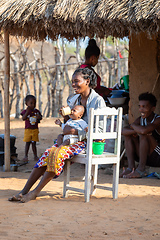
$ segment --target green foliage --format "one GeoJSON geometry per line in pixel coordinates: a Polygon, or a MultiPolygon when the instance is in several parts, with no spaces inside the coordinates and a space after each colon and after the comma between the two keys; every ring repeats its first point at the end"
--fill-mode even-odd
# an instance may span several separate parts
{"type": "MultiPolygon", "coordinates": [[[[71,44],[67,44],[66,47],[66,54],[73,55],[75,55],[76,49],[76,47],[75,46],[71,44]]],[[[84,57],[84,53],[85,49],[81,48],[80,49],[80,56],[83,57],[84,57]]]]}

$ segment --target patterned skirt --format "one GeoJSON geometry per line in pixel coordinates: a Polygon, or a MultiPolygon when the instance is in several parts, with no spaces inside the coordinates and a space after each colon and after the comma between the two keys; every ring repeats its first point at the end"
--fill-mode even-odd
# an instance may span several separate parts
{"type": "Polygon", "coordinates": [[[56,175],[57,178],[63,171],[63,169],[65,162],[66,159],[69,159],[76,155],[80,154],[86,147],[86,142],[84,141],[80,142],[77,142],[77,143],[65,146],[59,147],[55,144],[50,148],[45,150],[45,151],[38,161],[34,167],[35,168],[44,167],[42,166],[47,166],[47,167],[46,171],[50,172],[54,172],[56,175]]]}

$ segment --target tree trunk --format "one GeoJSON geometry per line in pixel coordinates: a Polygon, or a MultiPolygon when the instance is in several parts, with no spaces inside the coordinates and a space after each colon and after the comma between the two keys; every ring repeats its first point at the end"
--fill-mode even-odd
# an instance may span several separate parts
{"type": "Polygon", "coordinates": [[[27,58],[27,51],[29,48],[30,47],[26,48],[25,49],[24,45],[27,41],[27,39],[23,40],[25,41],[20,42],[19,36],[18,38],[17,36],[17,40],[19,44],[22,58],[23,58],[23,63],[21,65],[21,70],[23,65],[23,69],[24,73],[23,71],[22,76],[24,78],[26,85],[27,91],[27,95],[30,94],[31,94],[30,91],[29,82],[29,78],[28,74],[25,73],[27,72],[25,72],[27,68],[27,61],[28,63],[27,58]]]}
{"type": "Polygon", "coordinates": [[[55,88],[56,90],[56,77],[53,82],[52,80],[52,83],[51,95],[52,99],[52,115],[51,115],[53,118],[56,114],[55,113],[56,99],[55,88]]]}
{"type": "MultiPolygon", "coordinates": [[[[71,82],[69,78],[68,69],[67,65],[65,65],[64,66],[64,70],[66,78],[66,81],[69,87],[69,95],[73,94],[73,90],[71,82]]],[[[66,64],[66,48],[63,37],[62,39],[62,43],[63,55],[63,60],[64,64],[66,64]]]]}
{"type": "MultiPolygon", "coordinates": [[[[54,117],[58,117],[58,114],[60,106],[59,102],[60,88],[60,70],[59,66],[56,66],[56,103],[54,111],[54,117]]],[[[55,49],[55,63],[60,63],[60,61],[58,52],[58,48],[56,46],[55,49]]]]}
{"type": "Polygon", "coordinates": [[[76,39],[76,57],[78,64],[79,66],[81,62],[80,53],[80,48],[79,39],[76,39]]]}
{"type": "MultiPolygon", "coordinates": [[[[43,70],[45,76],[47,81],[47,102],[46,106],[44,110],[44,115],[46,110],[48,107],[48,110],[46,116],[47,117],[51,116],[50,115],[51,105],[51,98],[50,94],[51,96],[50,89],[50,84],[51,82],[48,76],[48,75],[51,76],[49,71],[49,67],[46,72],[46,70],[43,70]],[[47,72],[48,70],[48,74],[47,72]]],[[[43,55],[43,43],[42,41],[41,50],[41,61],[42,67],[45,67],[43,55]]]]}
{"type": "Polygon", "coordinates": [[[38,107],[40,112],[42,113],[42,80],[39,69],[38,68],[38,60],[35,53],[34,49],[32,48],[33,55],[35,59],[35,67],[39,81],[39,97],[38,100],[39,98],[38,104],[39,102],[38,107]]]}
{"type": "Polygon", "coordinates": [[[16,91],[16,99],[17,97],[16,104],[16,111],[15,118],[19,118],[20,114],[20,101],[21,97],[20,90],[19,82],[18,73],[18,64],[14,55],[11,55],[11,58],[13,62],[14,66],[14,74],[15,72],[14,76],[14,80],[16,91]]]}
{"type": "Polygon", "coordinates": [[[121,73],[121,67],[120,63],[121,65],[120,61],[119,50],[118,41],[116,38],[116,45],[117,59],[117,66],[118,70],[117,75],[117,82],[120,83],[121,73]]]}
{"type": "Polygon", "coordinates": [[[5,117],[3,115],[3,104],[2,95],[2,91],[0,89],[0,108],[1,118],[5,117]]]}

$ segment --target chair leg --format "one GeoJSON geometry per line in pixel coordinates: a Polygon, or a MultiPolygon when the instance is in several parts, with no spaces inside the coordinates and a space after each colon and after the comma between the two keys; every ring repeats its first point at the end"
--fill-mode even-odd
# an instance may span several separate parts
{"type": "Polygon", "coordinates": [[[68,160],[66,160],[64,168],[64,182],[63,195],[64,199],[66,197],[68,197],[68,191],[70,190],[67,189],[67,185],[69,185],[70,177],[70,161],[68,160]]]}
{"type": "Polygon", "coordinates": [[[94,165],[92,165],[92,171],[91,186],[91,195],[95,193],[96,188],[95,185],[97,184],[98,172],[98,164],[94,165]]]}
{"type": "Polygon", "coordinates": [[[119,177],[119,163],[115,164],[113,166],[113,199],[117,199],[118,195],[118,191],[119,177]]]}
{"type": "Polygon", "coordinates": [[[90,187],[91,183],[90,185],[91,179],[91,166],[88,165],[90,164],[86,164],[85,167],[85,202],[89,202],[90,198],[90,191],[91,191],[90,187]]]}
{"type": "Polygon", "coordinates": [[[126,149],[124,148],[120,156],[120,162],[123,157],[126,151],[126,149]]]}

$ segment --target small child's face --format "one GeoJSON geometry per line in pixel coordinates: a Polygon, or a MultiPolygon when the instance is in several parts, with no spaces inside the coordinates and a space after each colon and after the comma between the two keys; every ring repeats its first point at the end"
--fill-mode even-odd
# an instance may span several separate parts
{"type": "Polygon", "coordinates": [[[30,98],[26,103],[26,105],[32,109],[34,109],[36,105],[36,102],[34,98],[30,98]]]}
{"type": "Polygon", "coordinates": [[[73,107],[71,110],[71,114],[69,115],[71,119],[76,120],[81,119],[81,118],[83,114],[82,110],[77,106],[73,107]]]}
{"type": "Polygon", "coordinates": [[[141,113],[141,117],[144,118],[146,118],[150,116],[152,112],[156,111],[155,110],[155,107],[151,105],[149,101],[144,100],[140,100],[139,103],[139,112],[141,113]]]}

